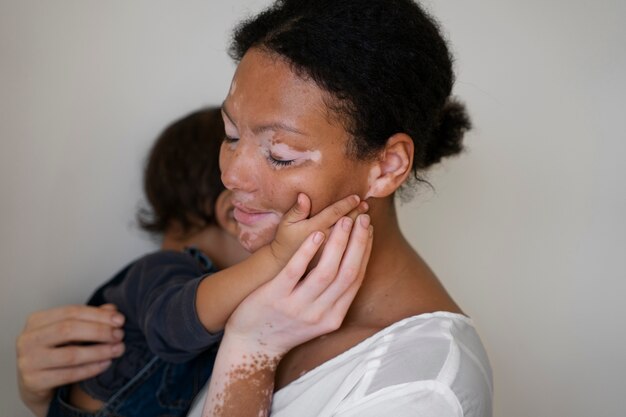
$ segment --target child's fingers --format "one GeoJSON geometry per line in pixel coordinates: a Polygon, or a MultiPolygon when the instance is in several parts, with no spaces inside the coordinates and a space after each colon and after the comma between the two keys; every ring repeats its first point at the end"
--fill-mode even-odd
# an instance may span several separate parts
{"type": "Polygon", "coordinates": [[[343,256],[337,273],[336,279],[332,281],[328,287],[319,297],[318,301],[322,309],[331,308],[355,282],[364,276],[366,262],[369,257],[369,253],[371,249],[370,220],[369,215],[360,215],[357,219],[354,226],[345,252],[343,256]]]}
{"type": "Polygon", "coordinates": [[[354,222],[350,218],[344,217],[339,220],[333,229],[329,238],[323,250],[319,261],[315,267],[296,290],[296,295],[300,303],[311,303],[321,295],[335,279],[350,237],[350,233],[354,222]]]}
{"type": "Polygon", "coordinates": [[[326,230],[338,222],[340,218],[348,214],[358,206],[361,201],[359,195],[352,195],[342,199],[327,207],[307,221],[309,224],[311,229],[316,230],[326,230]]]}
{"type": "Polygon", "coordinates": [[[292,207],[285,214],[282,221],[288,224],[295,223],[301,221],[305,219],[310,215],[311,203],[309,197],[303,193],[299,193],[296,201],[292,207]]]}
{"type": "Polygon", "coordinates": [[[294,254],[286,265],[272,282],[279,286],[284,292],[284,294],[290,294],[304,275],[310,262],[314,257],[321,246],[325,238],[324,232],[316,231],[311,234],[302,244],[294,254]]]}

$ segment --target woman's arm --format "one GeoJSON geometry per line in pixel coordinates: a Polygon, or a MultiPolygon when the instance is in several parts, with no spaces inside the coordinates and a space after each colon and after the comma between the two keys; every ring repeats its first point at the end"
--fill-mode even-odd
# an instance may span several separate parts
{"type": "Polygon", "coordinates": [[[228,321],[224,337],[216,361],[203,413],[203,417],[256,417],[269,415],[276,368],[282,356],[295,346],[339,328],[352,301],[360,286],[370,254],[373,230],[369,223],[369,215],[360,215],[355,222],[348,218],[341,219],[333,229],[318,264],[301,280],[309,264],[322,244],[324,237],[321,232],[314,233],[306,240],[287,265],[274,279],[261,287],[243,301],[228,321]]]}
{"type": "Polygon", "coordinates": [[[70,383],[76,382],[99,374],[110,365],[111,359],[120,356],[124,351],[122,326],[125,319],[112,304],[96,307],[77,305],[70,305],[36,312],[30,315],[22,332],[18,337],[16,342],[18,385],[21,398],[25,405],[37,416],[42,417],[46,415],[55,388],[70,383]],[[79,342],[96,342],[91,345],[80,345],[79,342]]]}

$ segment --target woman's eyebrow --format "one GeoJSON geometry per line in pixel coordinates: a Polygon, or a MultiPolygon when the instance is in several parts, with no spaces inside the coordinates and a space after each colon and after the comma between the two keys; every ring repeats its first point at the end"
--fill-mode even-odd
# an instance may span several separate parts
{"type": "MultiPolygon", "coordinates": [[[[276,131],[281,130],[304,136],[308,136],[308,134],[290,125],[280,122],[274,122],[272,123],[255,126],[251,129],[253,133],[257,135],[264,132],[269,131],[276,131]]],[[[226,109],[226,101],[224,101],[221,106],[221,110],[226,117],[232,124],[236,126],[236,124],[226,109]]]]}
{"type": "Polygon", "coordinates": [[[300,135],[307,136],[307,134],[300,130],[292,126],[279,122],[272,123],[258,126],[256,126],[251,129],[254,134],[259,134],[268,131],[276,131],[281,130],[289,132],[300,135]]]}

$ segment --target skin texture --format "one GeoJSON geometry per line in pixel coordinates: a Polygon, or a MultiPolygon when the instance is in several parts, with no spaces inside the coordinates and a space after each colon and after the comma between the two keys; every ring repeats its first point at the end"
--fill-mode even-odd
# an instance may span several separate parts
{"type": "Polygon", "coordinates": [[[319,262],[313,261],[314,255],[303,249],[291,260],[300,267],[287,268],[275,279],[262,286],[243,301],[229,319],[204,408],[204,416],[258,416],[268,412],[271,402],[269,392],[278,389],[387,326],[409,316],[436,311],[461,312],[426,264],[410,246],[400,231],[394,206],[393,195],[411,173],[413,144],[410,137],[400,132],[389,137],[385,147],[373,159],[357,160],[347,154],[350,137],[341,124],[341,115],[333,114],[326,104],[330,98],[314,82],[298,77],[284,60],[265,51],[251,48],[242,59],[234,76],[233,85],[223,105],[227,139],[221,151],[222,180],[242,209],[259,214],[258,219],[241,218],[246,222],[238,236],[243,245],[253,251],[270,241],[276,232],[275,222],[291,205],[300,191],[311,197],[313,214],[345,195],[354,193],[367,198],[370,208],[368,217],[360,217],[346,228],[334,226],[319,262]],[[279,143],[302,152],[319,152],[319,159],[278,167],[262,148],[268,143],[279,143]],[[239,376],[235,382],[230,372],[241,366],[250,366],[249,357],[263,355],[280,360],[276,369],[266,368],[263,381],[270,380],[268,373],[275,372],[272,384],[261,386],[258,378],[239,376]],[[256,402],[228,402],[229,398],[240,398],[256,391],[256,402]],[[377,228],[376,239],[371,240],[371,227],[359,226],[362,221],[377,228]],[[280,283],[291,281],[283,276],[290,276],[295,288],[280,283]]]}

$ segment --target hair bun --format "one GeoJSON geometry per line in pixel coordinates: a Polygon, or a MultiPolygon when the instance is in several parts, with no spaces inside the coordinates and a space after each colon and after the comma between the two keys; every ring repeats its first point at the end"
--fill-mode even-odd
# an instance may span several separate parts
{"type": "Polygon", "coordinates": [[[423,169],[440,162],[443,158],[459,154],[464,149],[463,142],[464,134],[471,129],[471,121],[464,104],[454,98],[448,98],[448,99],[441,111],[439,120],[432,133],[432,141],[429,145],[424,160],[423,169]]]}

